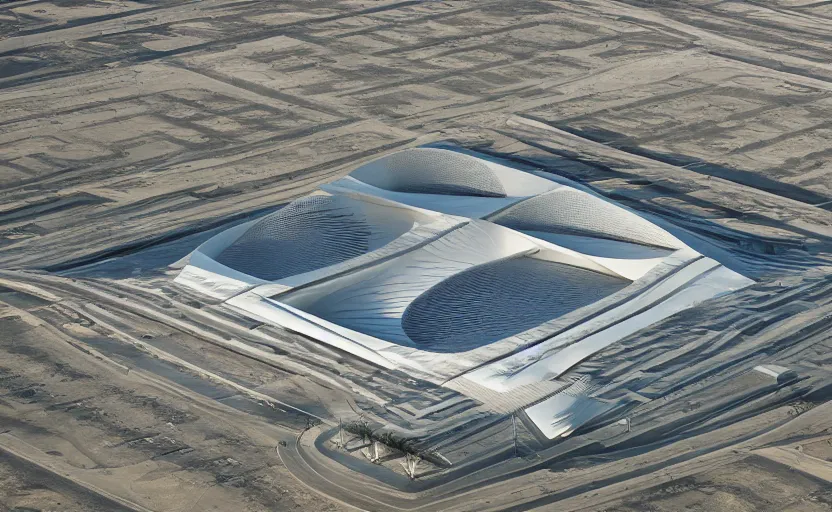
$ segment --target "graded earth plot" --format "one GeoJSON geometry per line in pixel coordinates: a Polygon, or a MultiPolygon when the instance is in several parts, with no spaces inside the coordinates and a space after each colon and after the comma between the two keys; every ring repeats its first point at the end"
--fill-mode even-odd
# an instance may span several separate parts
{"type": "MultiPolygon", "coordinates": [[[[507,395],[557,379],[578,363],[628,335],[697,304],[748,286],[754,282],[693,250],[656,223],[564,178],[514,169],[470,154],[437,148],[416,148],[394,153],[359,167],[347,176],[322,187],[322,193],[299,199],[271,214],[220,233],[195,250],[176,280],[257,320],[300,333],[388,369],[398,370],[438,385],[446,385],[486,404],[500,402],[470,389],[507,395]]],[[[537,396],[528,412],[533,423],[549,438],[568,433],[612,406],[588,399],[537,396]]],[[[566,384],[547,388],[553,392],[566,384]]]]}

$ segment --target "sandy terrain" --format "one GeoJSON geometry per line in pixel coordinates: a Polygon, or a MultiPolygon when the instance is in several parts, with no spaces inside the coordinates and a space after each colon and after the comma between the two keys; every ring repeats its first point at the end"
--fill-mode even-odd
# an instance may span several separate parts
{"type": "Polygon", "coordinates": [[[0,3],[0,511],[9,510],[430,510],[766,510],[811,512],[832,509],[830,381],[832,366],[832,3],[807,0],[704,1],[614,0],[550,1],[180,1],[25,0],[0,3]],[[385,371],[295,334],[260,324],[172,284],[186,254],[217,232],[275,209],[389,151],[431,143],[463,146],[517,167],[546,170],[586,184],[620,203],[667,220],[692,233],[711,257],[758,282],[746,290],[688,311],[626,338],[573,369],[573,378],[591,378],[597,397],[620,405],[612,418],[555,444],[545,441],[519,417],[519,457],[513,457],[511,418],[453,390],[385,371]],[[415,434],[453,464],[425,463],[419,480],[405,478],[396,452],[376,466],[366,461],[352,435],[346,451],[334,447],[339,419],[354,420],[365,419],[415,434]],[[780,381],[752,369],[765,363],[789,367],[799,378],[780,381]],[[626,416],[633,422],[629,433],[616,421],[626,416]]]}

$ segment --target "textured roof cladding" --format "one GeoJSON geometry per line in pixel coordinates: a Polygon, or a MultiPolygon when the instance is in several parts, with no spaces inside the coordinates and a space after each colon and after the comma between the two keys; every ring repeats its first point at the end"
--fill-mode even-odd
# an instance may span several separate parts
{"type": "Polygon", "coordinates": [[[216,261],[226,266],[260,279],[275,280],[333,265],[368,252],[372,229],[361,211],[351,207],[348,199],[332,196],[310,196],[295,201],[280,210],[265,217],[254,225],[216,257],[216,261]]]}
{"type": "Polygon", "coordinates": [[[376,187],[397,192],[449,195],[461,195],[491,197],[506,197],[506,192],[499,178],[485,162],[471,156],[451,151],[428,148],[418,148],[395,153],[372,163],[353,172],[350,176],[376,187]]]}
{"type": "Polygon", "coordinates": [[[472,349],[517,334],[608,296],[627,286],[631,282],[568,265],[526,257],[519,257],[475,267],[448,278],[422,294],[408,306],[402,318],[402,329],[420,349],[439,352],[458,352],[472,349]]]}
{"type": "Polygon", "coordinates": [[[473,221],[434,240],[428,244],[402,255],[398,258],[292,292],[282,295],[279,301],[346,328],[394,343],[412,345],[402,326],[402,315],[409,304],[441,281],[467,269],[501,258],[534,250],[536,245],[512,231],[481,221],[473,221]]]}
{"type": "Polygon", "coordinates": [[[488,220],[512,229],[531,231],[551,232],[604,238],[658,247],[679,248],[683,245],[674,237],[662,229],[632,212],[585,192],[567,188],[561,188],[545,194],[525,200],[502,211],[488,220]]]}

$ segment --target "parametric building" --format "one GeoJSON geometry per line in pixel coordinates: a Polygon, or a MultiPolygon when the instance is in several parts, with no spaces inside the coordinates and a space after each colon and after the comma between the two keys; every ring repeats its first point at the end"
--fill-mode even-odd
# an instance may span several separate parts
{"type": "Polygon", "coordinates": [[[392,154],[358,168],[348,176],[322,187],[322,192],[297,200],[276,212],[221,232],[195,250],[176,281],[258,320],[296,331],[380,366],[449,387],[499,410],[522,410],[549,439],[567,434],[607,408],[606,404],[575,392],[559,393],[567,384],[558,378],[571,367],[622,338],[695,304],[750,285],[752,281],[692,249],[682,241],[688,235],[615,203],[572,181],[548,173],[523,171],[460,152],[421,147],[392,154]]]}

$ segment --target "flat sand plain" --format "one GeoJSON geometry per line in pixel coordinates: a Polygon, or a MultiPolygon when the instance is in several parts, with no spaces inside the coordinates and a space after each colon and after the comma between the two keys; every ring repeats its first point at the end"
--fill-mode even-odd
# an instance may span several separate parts
{"type": "MultiPolygon", "coordinates": [[[[832,38],[832,2],[805,0],[357,1],[181,1],[25,0],[0,3],[0,510],[240,510],[494,510],[743,510],[815,511],[832,509],[829,393],[819,385],[832,377],[832,38]],[[759,282],[739,297],[681,315],[605,351],[579,369],[643,404],[634,413],[634,435],[614,441],[577,436],[574,456],[524,461],[466,493],[414,493],[332,484],[325,462],[301,461],[309,413],[331,422],[357,408],[390,412],[410,385],[306,340],[245,321],[170,286],[177,261],[218,229],[273,209],[389,151],[428,143],[461,145],[521,167],[549,170],[582,182],[624,204],[671,220],[713,244],[710,255],[759,282]],[[788,364],[805,380],[759,405],[751,395],[725,409],[710,406],[736,391],[755,363],[788,364]],[[279,336],[286,347],[255,354],[256,337],[279,336]]],[[[436,405],[449,398],[442,389],[421,390],[436,405]]]]}

